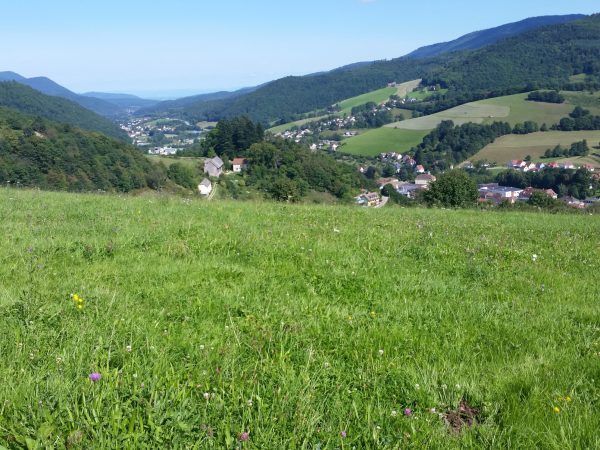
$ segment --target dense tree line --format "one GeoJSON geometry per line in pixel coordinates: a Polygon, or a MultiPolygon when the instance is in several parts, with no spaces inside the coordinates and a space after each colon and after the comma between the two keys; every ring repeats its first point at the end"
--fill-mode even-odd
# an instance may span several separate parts
{"type": "Polygon", "coordinates": [[[450,166],[464,161],[500,136],[512,133],[512,129],[509,123],[495,122],[490,125],[485,125],[470,123],[455,127],[453,121],[443,121],[438,127],[426,136],[423,140],[413,151],[416,162],[425,166],[434,171],[442,171],[448,169],[450,166]]]}
{"type": "Polygon", "coordinates": [[[28,115],[37,116],[56,122],[65,123],[90,131],[98,131],[108,136],[125,141],[129,141],[127,134],[111,121],[69,100],[59,97],[45,95],[38,91],[22,84],[10,81],[12,82],[0,82],[0,106],[12,109],[28,115]]]}
{"type": "Polygon", "coordinates": [[[267,84],[250,93],[233,98],[193,103],[175,111],[192,120],[214,120],[246,114],[252,119],[267,124],[279,119],[289,120],[300,113],[323,109],[342,100],[380,88],[390,81],[406,81],[422,77],[425,85],[439,85],[450,90],[446,93],[433,95],[429,101],[406,105],[411,109],[415,109],[428,114],[474,100],[541,89],[558,89],[572,83],[569,76],[576,74],[598,75],[600,71],[600,55],[597,50],[600,37],[600,15],[595,15],[584,19],[561,25],[555,25],[533,30],[474,51],[461,51],[418,60],[405,58],[374,62],[345,70],[303,77],[287,77],[267,84]]]}
{"type": "Polygon", "coordinates": [[[575,170],[561,169],[550,169],[546,168],[538,172],[524,172],[512,170],[505,171],[497,175],[496,180],[501,186],[510,186],[520,188],[532,187],[540,189],[553,189],[559,196],[563,196],[567,195],[582,199],[592,195],[598,188],[598,184],[590,172],[584,169],[575,170]]]}
{"type": "Polygon", "coordinates": [[[247,156],[250,162],[247,177],[247,184],[265,192],[272,198],[282,201],[298,201],[311,190],[327,192],[340,199],[349,199],[355,190],[365,184],[365,178],[357,172],[353,166],[337,162],[332,158],[324,154],[311,152],[301,145],[287,140],[278,139],[270,142],[263,142],[252,145],[248,151],[247,156]]]}
{"type": "Polygon", "coordinates": [[[579,142],[573,143],[570,148],[564,148],[558,144],[554,149],[549,149],[544,153],[543,158],[556,158],[563,157],[586,156],[589,154],[590,150],[586,140],[584,140],[579,142]]]}
{"type": "Polygon", "coordinates": [[[216,155],[230,160],[236,157],[244,157],[251,145],[262,141],[264,137],[264,129],[260,123],[254,123],[245,116],[229,119],[224,119],[218,122],[217,126],[209,132],[199,145],[195,146],[190,149],[179,152],[180,156],[212,156],[216,155]]]}
{"type": "Polygon", "coordinates": [[[559,124],[552,127],[554,129],[564,131],[593,130],[600,130],[600,116],[592,115],[590,111],[577,106],[569,116],[560,120],[559,124]]]}
{"type": "Polygon", "coordinates": [[[555,90],[549,91],[535,91],[528,94],[527,100],[531,101],[551,103],[555,103],[559,104],[565,102],[565,97],[555,90]]]}
{"type": "Polygon", "coordinates": [[[99,190],[124,192],[149,187],[159,189],[166,181],[166,169],[161,165],[154,165],[132,146],[97,133],[86,132],[70,125],[62,125],[50,122],[40,117],[27,116],[6,108],[0,108],[0,183],[13,185],[32,186],[55,190],[84,191],[99,190]]]}

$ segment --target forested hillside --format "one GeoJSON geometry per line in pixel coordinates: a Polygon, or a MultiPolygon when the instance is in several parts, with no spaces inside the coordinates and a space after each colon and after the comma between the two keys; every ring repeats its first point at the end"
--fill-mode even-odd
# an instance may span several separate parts
{"type": "Polygon", "coordinates": [[[67,124],[57,124],[41,118],[28,116],[7,108],[0,107],[0,184],[7,185],[33,186],[56,190],[83,191],[99,190],[127,192],[136,189],[148,187],[157,188],[165,177],[163,168],[152,164],[132,146],[97,133],[86,132],[67,124]]]}
{"type": "Polygon", "coordinates": [[[475,51],[469,50],[418,60],[402,58],[363,65],[353,69],[303,77],[288,77],[272,82],[249,94],[231,99],[207,101],[186,106],[180,111],[183,116],[196,120],[214,120],[246,114],[252,119],[267,123],[277,119],[292,120],[302,113],[329,106],[341,100],[379,88],[391,81],[400,82],[423,77],[425,83],[438,84],[449,87],[450,91],[432,104],[422,104],[417,107],[430,112],[485,97],[523,91],[535,87],[555,87],[567,84],[571,75],[580,74],[599,75],[600,68],[600,15],[594,15],[578,21],[539,28],[499,42],[475,51]]]}
{"type": "Polygon", "coordinates": [[[6,82],[0,82],[0,106],[7,107],[21,112],[25,114],[42,117],[55,122],[66,123],[91,131],[99,131],[111,137],[127,141],[127,135],[113,122],[67,99],[42,94],[41,92],[19,83],[11,81],[6,82]]]}
{"type": "Polygon", "coordinates": [[[454,40],[422,47],[405,56],[412,58],[423,58],[435,56],[445,53],[463,50],[475,50],[494,43],[500,40],[517,35],[526,31],[544,26],[560,24],[583,18],[585,16],[578,14],[573,15],[551,16],[534,17],[513,23],[503,25],[489,29],[473,32],[454,40]]]}

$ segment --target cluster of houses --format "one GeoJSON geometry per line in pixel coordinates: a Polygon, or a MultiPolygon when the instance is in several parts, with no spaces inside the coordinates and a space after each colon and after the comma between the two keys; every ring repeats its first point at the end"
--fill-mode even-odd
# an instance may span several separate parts
{"type": "MultiPolygon", "coordinates": [[[[541,192],[553,199],[558,199],[558,194],[552,189],[538,189],[530,187],[524,189],[520,188],[501,186],[497,183],[490,183],[486,184],[480,184],[478,187],[480,202],[490,202],[498,204],[503,202],[507,202],[513,204],[517,202],[528,202],[534,192],[541,192]]],[[[591,198],[584,200],[580,200],[570,196],[560,197],[560,201],[574,208],[582,209],[590,205],[600,202],[600,198],[591,198]]]]}
{"type": "MultiPolygon", "coordinates": [[[[204,173],[211,177],[217,178],[225,173],[225,163],[220,157],[216,156],[216,157],[205,160],[204,165],[204,173]]],[[[234,158],[231,163],[233,173],[240,173],[247,169],[249,165],[248,159],[244,158],[234,158]]],[[[212,183],[208,178],[204,178],[198,186],[199,193],[206,196],[210,195],[213,189],[212,183]]]]}
{"type": "Polygon", "coordinates": [[[361,206],[370,207],[376,207],[380,205],[381,201],[381,197],[380,193],[376,192],[369,192],[365,191],[355,198],[356,203],[361,206]]]}
{"type": "Polygon", "coordinates": [[[414,183],[405,182],[392,178],[382,178],[377,181],[377,183],[380,189],[389,184],[393,186],[398,193],[409,198],[414,199],[420,191],[426,190],[432,182],[436,181],[436,177],[430,174],[422,173],[416,177],[414,183]]]}
{"type": "Polygon", "coordinates": [[[568,161],[563,162],[535,163],[522,160],[510,160],[507,165],[508,168],[524,172],[532,172],[539,171],[545,168],[554,169],[577,169],[582,168],[594,173],[595,167],[589,164],[585,164],[581,166],[575,166],[572,162],[568,161]]]}
{"type": "Polygon", "coordinates": [[[331,140],[319,140],[318,143],[314,143],[309,146],[310,150],[314,152],[314,151],[318,150],[331,151],[335,152],[339,147],[340,146],[340,142],[339,141],[331,140]]]}
{"type": "Polygon", "coordinates": [[[279,137],[288,140],[292,140],[297,143],[301,142],[303,138],[313,135],[313,131],[309,128],[301,128],[303,129],[292,130],[288,130],[275,134],[275,137],[279,137]]]}
{"type": "MultiPolygon", "coordinates": [[[[379,160],[387,164],[392,164],[395,168],[397,174],[404,168],[411,172],[415,172],[418,174],[426,174],[427,171],[424,166],[419,164],[409,155],[403,155],[399,153],[393,152],[389,152],[385,153],[381,153],[379,156],[379,160]]],[[[359,166],[358,171],[362,173],[366,173],[367,167],[363,166],[359,166]]]]}
{"type": "MultiPolygon", "coordinates": [[[[432,182],[436,181],[436,177],[430,174],[419,174],[416,178],[414,183],[404,182],[394,178],[381,178],[376,182],[381,191],[385,185],[391,185],[399,194],[411,199],[415,198],[419,192],[426,190],[432,182]]],[[[377,192],[365,192],[355,198],[357,204],[370,207],[378,206],[381,201],[381,195],[377,192]]]]}
{"type": "MultiPolygon", "coordinates": [[[[304,138],[312,137],[315,133],[309,128],[302,128],[304,129],[290,130],[278,133],[274,136],[288,140],[292,140],[297,143],[301,143],[304,138]]],[[[340,145],[340,141],[319,139],[317,143],[312,143],[309,148],[313,151],[320,150],[331,151],[335,152],[340,145]]],[[[356,134],[353,132],[348,132],[343,135],[346,136],[352,136],[356,134]]]]}
{"type": "MultiPolygon", "coordinates": [[[[153,147],[148,150],[148,154],[153,155],[161,155],[165,156],[176,155],[179,150],[181,150],[180,148],[166,147],[153,147]]],[[[138,146],[143,146],[145,145],[138,144],[138,146]]]]}

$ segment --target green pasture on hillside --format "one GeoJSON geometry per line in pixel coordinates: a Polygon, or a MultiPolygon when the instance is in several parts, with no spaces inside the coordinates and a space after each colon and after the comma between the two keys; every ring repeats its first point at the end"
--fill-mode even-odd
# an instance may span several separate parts
{"type": "MultiPolygon", "coordinates": [[[[558,145],[568,148],[574,143],[584,140],[587,140],[592,153],[599,152],[594,146],[598,146],[600,142],[600,131],[575,131],[571,132],[551,131],[546,132],[541,132],[524,135],[508,135],[500,137],[493,143],[487,146],[470,159],[473,161],[482,160],[494,161],[501,165],[505,165],[509,161],[515,159],[524,159],[528,154],[534,159],[538,159],[545,154],[546,149],[551,149],[558,145]]],[[[581,161],[578,164],[592,164],[597,167],[600,167],[600,161],[596,158],[591,158],[591,160],[581,161]]],[[[582,158],[568,158],[575,163],[582,158]]]]}
{"type": "Polygon", "coordinates": [[[371,129],[361,134],[343,141],[344,144],[337,151],[355,155],[368,156],[375,156],[383,152],[388,152],[392,151],[401,152],[405,152],[422,142],[423,137],[427,134],[427,131],[415,130],[403,130],[383,127],[376,129],[371,129]]]}

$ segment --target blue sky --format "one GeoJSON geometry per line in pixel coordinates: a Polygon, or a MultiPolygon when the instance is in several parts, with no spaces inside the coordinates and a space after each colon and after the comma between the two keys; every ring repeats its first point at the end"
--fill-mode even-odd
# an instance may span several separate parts
{"type": "Polygon", "coordinates": [[[535,0],[505,0],[501,2],[466,1],[344,0],[222,0],[218,1],[180,0],[157,2],[134,0],[106,0],[89,2],[81,0],[7,0],[0,13],[0,39],[5,43],[0,58],[0,70],[11,70],[28,77],[44,75],[77,92],[92,90],[135,93],[155,97],[251,86],[287,75],[299,75],[324,70],[359,61],[399,57],[420,46],[453,39],[469,32],[540,15],[600,12],[600,3],[596,0],[545,1],[535,0]]]}

